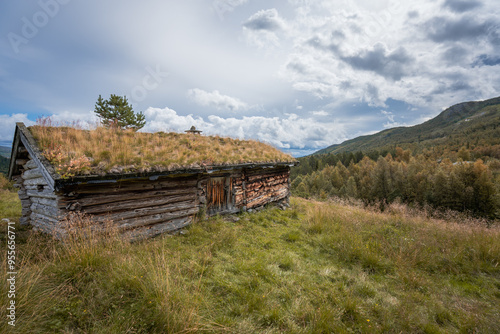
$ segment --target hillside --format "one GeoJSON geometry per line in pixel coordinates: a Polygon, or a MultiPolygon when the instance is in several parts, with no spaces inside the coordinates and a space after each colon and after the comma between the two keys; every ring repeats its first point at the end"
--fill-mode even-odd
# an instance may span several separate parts
{"type": "Polygon", "coordinates": [[[9,162],[11,160],[2,156],[0,156],[0,173],[7,174],[9,166],[9,162]]]}
{"type": "Polygon", "coordinates": [[[500,145],[500,96],[489,100],[474,102],[466,102],[455,105],[447,109],[431,120],[412,127],[399,127],[385,130],[375,134],[355,138],[342,143],[330,146],[315,153],[316,154],[351,152],[362,151],[362,152],[389,150],[397,146],[417,152],[426,148],[458,150],[462,146],[500,145]]]}
{"type": "Polygon", "coordinates": [[[2,156],[6,158],[10,158],[11,150],[11,148],[10,147],[0,146],[0,156],[2,156]]]}

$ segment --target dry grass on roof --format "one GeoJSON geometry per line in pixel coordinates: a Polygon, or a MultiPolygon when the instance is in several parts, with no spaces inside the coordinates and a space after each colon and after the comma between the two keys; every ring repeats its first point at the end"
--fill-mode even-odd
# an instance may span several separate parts
{"type": "Polygon", "coordinates": [[[57,172],[64,177],[70,177],[76,175],[137,172],[149,172],[231,164],[273,162],[292,162],[294,158],[269,145],[253,140],[242,140],[213,136],[203,136],[191,134],[171,133],[145,133],[99,127],[94,130],[85,130],[69,127],[56,127],[35,125],[29,128],[44,155],[55,167],[57,172]]]}

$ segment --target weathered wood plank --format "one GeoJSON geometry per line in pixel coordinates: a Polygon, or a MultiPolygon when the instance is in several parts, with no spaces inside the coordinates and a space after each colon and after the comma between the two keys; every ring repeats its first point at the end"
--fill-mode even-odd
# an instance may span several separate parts
{"type": "Polygon", "coordinates": [[[16,165],[21,166],[25,165],[29,160],[27,159],[16,159],[15,162],[16,165]]]}
{"type": "Polygon", "coordinates": [[[257,180],[261,178],[266,177],[281,175],[289,175],[289,171],[285,169],[280,169],[282,170],[278,170],[260,171],[252,171],[254,172],[247,171],[245,177],[247,181],[251,181],[257,180]]]}
{"type": "Polygon", "coordinates": [[[157,224],[171,221],[183,217],[192,216],[198,212],[198,208],[194,207],[189,209],[152,215],[143,217],[125,220],[120,221],[117,227],[120,229],[128,229],[157,224]]]}
{"type": "MultiPolygon", "coordinates": [[[[124,210],[132,210],[141,208],[154,207],[158,207],[163,205],[170,204],[187,201],[193,201],[197,198],[193,192],[192,194],[173,196],[167,196],[155,198],[148,198],[144,200],[134,200],[118,202],[114,203],[110,203],[102,205],[98,205],[87,207],[81,207],[81,211],[91,214],[98,214],[112,212],[116,212],[124,210]]],[[[77,203],[81,203],[78,200],[77,203]]]]}
{"type": "Polygon", "coordinates": [[[280,185],[286,185],[288,184],[287,180],[273,180],[273,181],[254,183],[252,183],[247,185],[246,190],[249,191],[263,187],[270,187],[280,185]]]}
{"type": "Polygon", "coordinates": [[[170,204],[160,207],[142,208],[129,211],[99,215],[94,215],[94,220],[97,222],[103,222],[111,220],[117,222],[128,219],[137,218],[139,217],[166,213],[176,211],[184,210],[196,207],[195,200],[190,202],[182,202],[170,204]]]}
{"type": "Polygon", "coordinates": [[[85,196],[78,198],[74,198],[70,197],[61,199],[61,204],[67,205],[71,203],[78,202],[82,207],[86,207],[96,205],[100,205],[109,203],[113,203],[121,201],[141,199],[164,196],[175,195],[195,194],[195,187],[190,187],[188,188],[176,188],[169,190],[158,190],[142,192],[127,192],[116,194],[99,195],[90,194],[86,194],[85,196]]]}
{"type": "Polygon", "coordinates": [[[104,194],[109,194],[121,192],[147,190],[162,190],[175,188],[196,187],[197,179],[195,178],[175,178],[171,178],[154,181],[150,181],[147,179],[130,180],[121,182],[97,184],[88,184],[72,186],[69,186],[64,189],[65,192],[71,192],[81,194],[86,194],[90,193],[97,194],[99,193],[104,194]]]}
{"type": "Polygon", "coordinates": [[[249,202],[252,198],[257,197],[263,194],[270,193],[283,190],[288,190],[288,187],[285,185],[277,185],[279,186],[267,187],[263,187],[260,189],[253,191],[249,191],[246,193],[246,197],[249,202]]]}
{"type": "Polygon", "coordinates": [[[177,219],[171,221],[158,224],[146,227],[129,230],[122,235],[132,241],[137,241],[145,239],[154,237],[164,233],[171,232],[178,230],[189,225],[192,221],[192,217],[185,217],[177,219]]]}
{"type": "Polygon", "coordinates": [[[264,205],[265,204],[276,201],[286,198],[288,194],[288,190],[286,189],[282,189],[284,190],[272,193],[268,193],[247,201],[247,208],[252,208],[264,205]]]}

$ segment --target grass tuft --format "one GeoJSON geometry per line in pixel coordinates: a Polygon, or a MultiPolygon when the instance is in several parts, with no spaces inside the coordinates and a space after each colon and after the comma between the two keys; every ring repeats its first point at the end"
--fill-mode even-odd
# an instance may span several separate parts
{"type": "Polygon", "coordinates": [[[97,127],[93,130],[83,130],[77,127],[59,126],[61,127],[41,125],[28,127],[47,159],[55,166],[56,171],[66,178],[76,175],[97,174],[112,172],[136,172],[163,171],[172,169],[205,166],[247,163],[282,162],[294,162],[294,158],[269,145],[253,140],[245,140],[188,134],[172,133],[155,133],[135,132],[128,130],[107,129],[103,127],[97,127]]]}
{"type": "MultiPolygon", "coordinates": [[[[63,243],[22,228],[18,236],[18,303],[16,332],[29,333],[63,332],[74,333],[178,333],[201,332],[240,333],[351,333],[458,333],[462,332],[489,333],[499,332],[498,315],[500,311],[500,230],[495,226],[488,228],[483,225],[465,225],[459,221],[447,221],[416,214],[410,215],[404,210],[381,213],[346,204],[308,201],[292,198],[292,208],[284,211],[271,207],[253,214],[242,213],[237,221],[220,217],[196,221],[184,235],[167,236],[132,244],[125,242],[111,228],[104,234],[93,233],[93,222],[82,216],[73,216],[67,223],[74,227],[63,243]]],[[[0,286],[0,304],[8,303],[5,284],[0,286]]],[[[3,256],[1,280],[5,277],[6,260],[3,256]]],[[[6,228],[1,225],[0,239],[5,240],[6,228]]],[[[1,308],[0,317],[5,318],[5,308],[1,308]]]]}

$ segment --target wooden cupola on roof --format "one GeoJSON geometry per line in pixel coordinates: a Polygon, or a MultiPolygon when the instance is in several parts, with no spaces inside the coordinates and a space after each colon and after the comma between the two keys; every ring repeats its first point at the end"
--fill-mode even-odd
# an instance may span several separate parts
{"type": "Polygon", "coordinates": [[[186,130],[183,132],[194,134],[201,134],[202,132],[201,130],[197,130],[195,126],[190,126],[192,127],[188,130],[186,130]]]}

